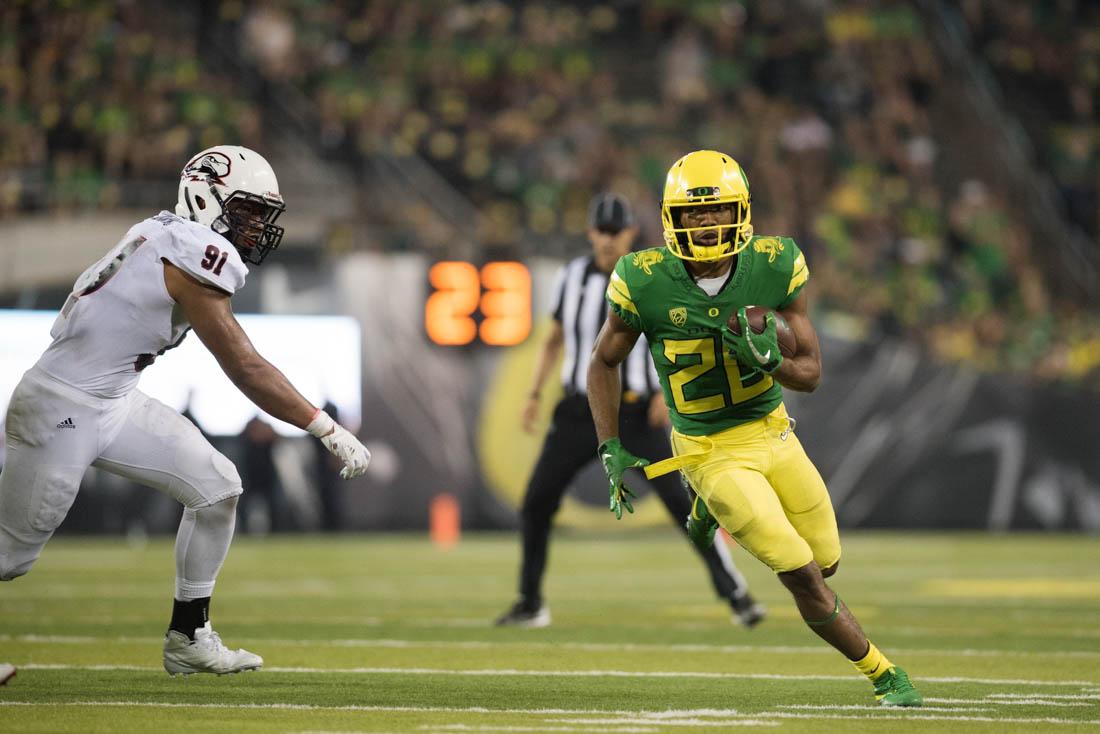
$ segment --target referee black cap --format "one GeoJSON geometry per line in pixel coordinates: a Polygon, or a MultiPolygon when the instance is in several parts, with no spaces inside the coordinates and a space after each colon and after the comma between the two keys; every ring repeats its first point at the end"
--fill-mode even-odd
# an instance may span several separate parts
{"type": "Polygon", "coordinates": [[[613,192],[602,192],[592,198],[589,208],[589,224],[590,228],[613,234],[634,225],[634,216],[629,203],[625,197],[613,192]]]}

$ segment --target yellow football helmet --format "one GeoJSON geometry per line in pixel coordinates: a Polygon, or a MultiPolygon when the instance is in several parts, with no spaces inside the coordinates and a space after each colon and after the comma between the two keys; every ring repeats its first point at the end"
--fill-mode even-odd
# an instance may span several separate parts
{"type": "Polygon", "coordinates": [[[745,248],[752,235],[749,183],[743,169],[734,159],[720,152],[708,150],[701,150],[687,154],[674,163],[668,172],[661,206],[664,239],[667,247],[676,256],[686,260],[710,262],[733,256],[745,248]],[[681,225],[681,209],[710,204],[729,204],[732,211],[732,223],[687,228],[681,225]],[[695,242],[692,233],[717,229],[718,238],[715,245],[704,246],[695,242]]]}

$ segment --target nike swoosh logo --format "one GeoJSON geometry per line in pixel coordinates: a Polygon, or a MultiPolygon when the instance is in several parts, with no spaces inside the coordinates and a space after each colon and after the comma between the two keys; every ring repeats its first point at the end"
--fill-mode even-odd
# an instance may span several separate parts
{"type": "Polygon", "coordinates": [[[767,364],[770,360],[770,356],[771,352],[770,349],[765,354],[761,355],[754,350],[754,354],[757,359],[762,365],[767,364]]]}

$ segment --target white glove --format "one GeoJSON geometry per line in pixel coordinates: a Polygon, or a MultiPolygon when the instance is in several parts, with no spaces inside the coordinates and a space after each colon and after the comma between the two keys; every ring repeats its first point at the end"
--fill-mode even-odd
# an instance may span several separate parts
{"type": "Polygon", "coordinates": [[[369,450],[356,438],[344,428],[336,423],[328,414],[319,409],[310,423],[305,429],[310,434],[320,439],[327,450],[343,462],[344,466],[340,473],[342,479],[349,479],[363,474],[366,470],[371,457],[369,450]]]}

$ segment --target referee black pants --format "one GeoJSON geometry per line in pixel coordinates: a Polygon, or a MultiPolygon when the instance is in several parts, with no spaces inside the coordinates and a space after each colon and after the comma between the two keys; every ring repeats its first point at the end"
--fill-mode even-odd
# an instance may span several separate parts
{"type": "MultiPolygon", "coordinates": [[[[541,601],[541,584],[545,569],[552,521],[560,506],[565,490],[583,467],[597,458],[598,442],[586,395],[566,396],[555,408],[551,425],[525,495],[522,508],[523,561],[521,569],[520,594],[530,605],[541,601]]],[[[620,438],[628,451],[655,462],[672,455],[668,435],[662,430],[649,426],[647,418],[648,400],[635,403],[623,403],[620,410],[620,438]]],[[[690,498],[680,480],[678,471],[649,481],[657,492],[676,524],[682,531],[690,509],[690,498]]],[[[744,582],[730,563],[729,568],[713,546],[700,554],[709,571],[716,593],[723,598],[733,598],[744,592],[744,582]]]]}

